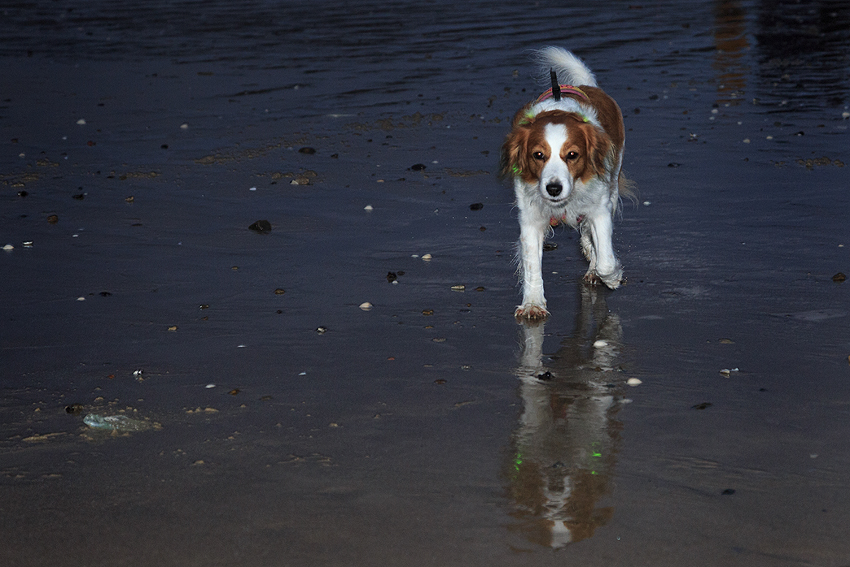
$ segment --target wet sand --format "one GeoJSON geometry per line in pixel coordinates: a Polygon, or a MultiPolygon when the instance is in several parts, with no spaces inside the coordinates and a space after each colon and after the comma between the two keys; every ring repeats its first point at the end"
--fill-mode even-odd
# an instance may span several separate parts
{"type": "Polygon", "coordinates": [[[530,9],[467,3],[327,5],[173,6],[61,6],[46,2],[5,9],[0,45],[0,244],[13,246],[0,255],[0,386],[0,563],[7,565],[561,565],[846,565],[850,556],[850,420],[850,284],[833,276],[850,272],[848,161],[848,2],[731,2],[530,9]],[[496,178],[499,146],[514,111],[539,93],[526,56],[542,39],[577,51],[623,108],[627,130],[625,170],[639,185],[639,204],[625,206],[614,235],[629,283],[613,292],[580,284],[586,266],[574,232],[558,228],[543,261],[551,317],[541,326],[517,325],[513,249],[518,233],[511,189],[496,178]],[[83,425],[88,413],[128,415],[151,426],[144,431],[113,435],[83,425]],[[265,235],[248,228],[259,219],[271,223],[265,235]]]}

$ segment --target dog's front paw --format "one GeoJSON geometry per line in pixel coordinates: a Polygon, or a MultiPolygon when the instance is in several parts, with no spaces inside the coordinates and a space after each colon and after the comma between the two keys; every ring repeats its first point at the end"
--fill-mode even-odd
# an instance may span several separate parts
{"type": "Polygon", "coordinates": [[[600,275],[594,271],[588,271],[584,276],[583,280],[587,284],[595,286],[604,283],[609,289],[617,289],[621,284],[625,282],[622,269],[619,269],[611,274],[605,275],[600,275]]]}
{"type": "Polygon", "coordinates": [[[592,285],[597,285],[603,283],[612,289],[616,289],[626,281],[623,278],[623,269],[618,265],[614,270],[614,271],[608,274],[600,274],[598,270],[588,270],[586,274],[584,274],[584,283],[592,285]]]}
{"type": "Polygon", "coordinates": [[[549,313],[546,309],[547,308],[534,304],[529,303],[518,306],[515,312],[515,318],[519,321],[523,320],[534,321],[541,321],[548,317],[549,313]]]}

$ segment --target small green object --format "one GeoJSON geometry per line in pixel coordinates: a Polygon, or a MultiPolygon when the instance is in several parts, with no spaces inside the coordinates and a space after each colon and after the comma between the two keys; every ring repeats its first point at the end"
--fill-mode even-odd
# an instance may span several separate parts
{"type": "Polygon", "coordinates": [[[98,414],[87,414],[83,420],[85,424],[94,429],[120,431],[124,432],[129,431],[142,431],[149,427],[148,423],[130,418],[124,415],[102,416],[98,414]]]}

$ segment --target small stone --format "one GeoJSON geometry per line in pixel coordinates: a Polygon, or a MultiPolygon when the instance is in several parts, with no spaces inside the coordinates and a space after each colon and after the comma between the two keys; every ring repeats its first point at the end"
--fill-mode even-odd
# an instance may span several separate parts
{"type": "Polygon", "coordinates": [[[364,208],[365,211],[371,211],[373,210],[373,206],[371,205],[366,205],[364,208]]]}
{"type": "Polygon", "coordinates": [[[323,326],[319,326],[318,328],[317,326],[316,332],[319,334],[323,334],[327,332],[327,327],[323,326]]]}
{"type": "Polygon", "coordinates": [[[271,231],[272,227],[268,220],[259,220],[249,226],[249,230],[251,230],[261,234],[265,234],[271,231]]]}
{"type": "Polygon", "coordinates": [[[454,285],[451,287],[452,291],[462,292],[465,291],[465,285],[454,285]]]}
{"type": "Polygon", "coordinates": [[[414,171],[422,171],[426,169],[425,165],[421,163],[418,163],[411,166],[410,169],[414,171]]]}
{"type": "Polygon", "coordinates": [[[608,342],[604,340],[598,340],[594,342],[593,346],[596,348],[601,348],[607,346],[608,346],[608,342]]]}
{"type": "Polygon", "coordinates": [[[839,272],[832,276],[832,280],[837,283],[840,283],[846,281],[847,277],[844,273],[840,272],[839,272]]]}
{"type": "Polygon", "coordinates": [[[273,292],[277,295],[281,295],[285,294],[285,290],[281,288],[278,288],[273,292]]]}
{"type": "Polygon", "coordinates": [[[364,302],[359,305],[360,310],[367,311],[372,310],[373,306],[370,302],[364,302]]]}
{"type": "Polygon", "coordinates": [[[634,387],[639,385],[643,383],[642,382],[641,380],[636,378],[629,378],[626,383],[630,386],[634,387]]]}
{"type": "Polygon", "coordinates": [[[432,255],[430,254],[425,254],[420,258],[424,261],[429,261],[432,259],[432,255]]]}
{"type": "Polygon", "coordinates": [[[474,203],[469,206],[470,210],[475,211],[477,211],[483,209],[484,204],[482,203],[474,203]]]}
{"type": "Polygon", "coordinates": [[[83,118],[81,118],[77,120],[76,124],[79,125],[84,125],[86,124],[86,120],[83,118]]]}
{"type": "Polygon", "coordinates": [[[173,326],[168,327],[168,331],[175,332],[178,330],[178,326],[175,325],[173,326]]]}
{"type": "Polygon", "coordinates": [[[47,218],[47,222],[50,224],[57,224],[59,219],[57,215],[53,214],[54,215],[49,215],[47,218]]]}
{"type": "Polygon", "coordinates": [[[308,155],[312,155],[316,153],[315,149],[311,147],[303,147],[298,150],[299,153],[308,155]]]}
{"type": "Polygon", "coordinates": [[[15,247],[11,244],[7,244],[3,246],[3,250],[6,251],[12,251],[14,248],[15,247]]]}
{"type": "Polygon", "coordinates": [[[84,406],[78,403],[74,403],[65,407],[65,409],[68,414],[77,415],[84,411],[84,406]]]}

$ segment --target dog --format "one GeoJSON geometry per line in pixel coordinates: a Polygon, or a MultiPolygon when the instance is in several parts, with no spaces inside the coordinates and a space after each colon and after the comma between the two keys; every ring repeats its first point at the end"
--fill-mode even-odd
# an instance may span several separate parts
{"type": "Polygon", "coordinates": [[[612,242],[613,220],[622,196],[633,196],[622,170],[625,130],[621,111],[615,100],[598,87],[594,74],[577,56],[560,47],[547,47],[536,53],[541,68],[548,72],[553,87],[517,112],[501,150],[501,176],[513,179],[520,229],[518,248],[519,270],[523,292],[522,304],[515,311],[516,319],[541,320],[548,316],[542,276],[542,255],[544,239],[559,224],[563,223],[579,231],[582,251],[590,264],[583,281],[591,285],[603,283],[613,290],[623,282],[623,269],[615,254],[612,242]]]}

